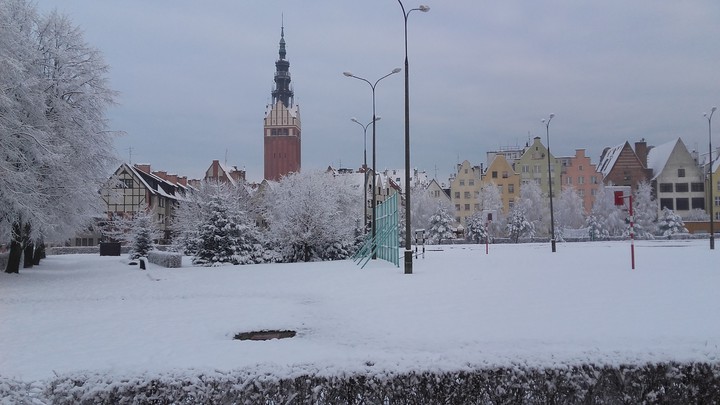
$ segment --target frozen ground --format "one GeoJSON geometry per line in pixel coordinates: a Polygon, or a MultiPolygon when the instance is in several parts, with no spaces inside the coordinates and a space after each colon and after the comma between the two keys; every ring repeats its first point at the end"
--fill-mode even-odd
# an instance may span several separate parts
{"type": "Polygon", "coordinates": [[[636,270],[631,270],[629,242],[561,243],[552,254],[548,244],[491,245],[489,256],[480,245],[435,246],[414,263],[414,275],[404,275],[402,269],[378,260],[361,269],[350,261],[204,268],[168,269],[150,265],[145,272],[127,264],[126,258],[85,255],[49,256],[41,265],[17,275],[0,274],[0,376],[29,382],[81,370],[111,374],[250,369],[286,376],[302,372],[325,374],[362,370],[452,370],[485,365],[585,363],[642,363],[668,360],[718,362],[720,354],[720,250],[709,251],[708,241],[642,241],[636,243],[636,270]],[[291,329],[299,332],[295,338],[267,341],[235,341],[235,333],[265,329],[291,329]]]}

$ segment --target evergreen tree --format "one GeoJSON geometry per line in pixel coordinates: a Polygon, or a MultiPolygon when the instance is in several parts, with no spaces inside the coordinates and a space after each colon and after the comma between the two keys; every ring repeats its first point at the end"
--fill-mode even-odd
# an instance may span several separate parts
{"type": "Polygon", "coordinates": [[[435,212],[430,219],[430,225],[427,236],[429,244],[438,244],[443,241],[441,240],[454,239],[455,237],[452,226],[454,219],[448,208],[444,204],[438,203],[435,212]]]}
{"type": "Polygon", "coordinates": [[[485,240],[488,236],[487,225],[482,213],[478,211],[474,213],[467,219],[466,228],[466,239],[479,243],[485,240]]]}
{"type": "Polygon", "coordinates": [[[148,252],[155,248],[155,240],[159,238],[160,234],[154,218],[150,213],[142,211],[143,212],[137,212],[130,222],[130,233],[128,234],[130,245],[130,259],[134,260],[143,257],[147,257],[148,252]]]}
{"type": "Polygon", "coordinates": [[[204,208],[204,217],[198,233],[198,250],[193,259],[194,264],[209,266],[218,265],[224,263],[233,263],[235,251],[240,235],[240,230],[237,224],[237,219],[234,214],[222,200],[221,195],[213,195],[204,208]]]}
{"type": "Polygon", "coordinates": [[[586,220],[586,225],[588,229],[589,236],[591,240],[601,240],[605,239],[609,237],[609,232],[604,227],[603,222],[599,220],[595,215],[589,215],[586,220]]]}
{"type": "Polygon", "coordinates": [[[527,218],[523,207],[517,204],[511,211],[506,227],[508,235],[514,243],[518,242],[520,237],[525,236],[532,236],[533,232],[533,225],[527,218]]]}
{"type": "Polygon", "coordinates": [[[681,233],[688,233],[688,231],[685,227],[682,218],[671,210],[666,207],[664,207],[661,213],[660,217],[658,221],[658,228],[662,235],[666,237],[674,234],[681,233]]]}

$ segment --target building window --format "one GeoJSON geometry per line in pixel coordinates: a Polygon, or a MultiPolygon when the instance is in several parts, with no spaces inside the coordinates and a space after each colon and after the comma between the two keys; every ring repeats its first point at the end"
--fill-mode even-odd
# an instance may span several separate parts
{"type": "Polygon", "coordinates": [[[585,191],[584,189],[580,189],[576,192],[578,192],[579,197],[584,198],[585,196],[585,191]]]}
{"type": "Polygon", "coordinates": [[[471,193],[469,191],[465,191],[467,192],[464,192],[464,198],[467,199],[471,198],[471,193]]]}
{"type": "Polygon", "coordinates": [[[507,178],[509,177],[509,173],[507,171],[503,171],[502,176],[502,178],[507,178]]]}
{"type": "Polygon", "coordinates": [[[704,183],[696,182],[698,183],[691,183],[691,191],[694,192],[704,192],[704,183]]]}
{"type": "Polygon", "coordinates": [[[720,196],[714,196],[715,206],[720,206],[720,196]]]}
{"type": "Polygon", "coordinates": [[[75,246],[81,246],[81,238],[76,238],[75,241],[75,246]]]}
{"type": "Polygon", "coordinates": [[[584,184],[584,176],[580,176],[579,178],[578,176],[578,184],[584,184]]]}
{"type": "Polygon", "coordinates": [[[470,204],[464,204],[464,210],[466,211],[470,211],[470,204]]]}
{"type": "MultiPolygon", "coordinates": [[[[460,210],[460,204],[455,204],[455,208],[457,212],[458,211],[460,210]]],[[[458,220],[459,222],[459,219],[458,220]]]]}
{"type": "Polygon", "coordinates": [[[685,177],[685,169],[683,168],[679,168],[678,171],[678,177],[685,177]]]}
{"type": "Polygon", "coordinates": [[[705,207],[705,199],[702,197],[696,197],[691,199],[691,203],[692,209],[704,209],[705,207]]]}
{"type": "Polygon", "coordinates": [[[479,191],[474,191],[474,198],[477,198],[475,199],[479,198],[479,193],[480,195],[479,191]]]}
{"type": "Polygon", "coordinates": [[[474,204],[474,209],[475,211],[479,211],[480,209],[480,205],[481,204],[478,203],[474,204]]]}
{"type": "Polygon", "coordinates": [[[458,185],[462,186],[465,186],[465,182],[464,180],[460,180],[459,182],[460,184],[458,185]]]}
{"type": "Polygon", "coordinates": [[[566,176],[566,184],[571,185],[572,185],[572,177],[568,176],[567,178],[566,176]]]}
{"type": "Polygon", "coordinates": [[[595,197],[597,193],[597,189],[592,188],[594,189],[591,190],[591,194],[594,198],[595,197]]]}
{"type": "Polygon", "coordinates": [[[676,210],[680,211],[683,210],[689,210],[689,202],[688,198],[677,198],[675,202],[676,202],[676,210]]]}
{"type": "Polygon", "coordinates": [[[659,191],[663,193],[669,193],[673,192],[673,184],[671,183],[660,183],[659,187],[659,191]]]}
{"type": "Polygon", "coordinates": [[[514,184],[508,184],[508,193],[510,194],[514,194],[514,184]]]}
{"type": "Polygon", "coordinates": [[[134,188],[133,187],[133,180],[131,179],[123,179],[124,187],[130,189],[134,188]]]}
{"type": "Polygon", "coordinates": [[[662,209],[667,208],[670,210],[674,210],[673,198],[661,198],[660,201],[660,208],[662,209]]]}
{"type": "Polygon", "coordinates": [[[591,176],[591,184],[598,184],[597,176],[591,176]]]}
{"type": "Polygon", "coordinates": [[[492,171],[491,176],[493,178],[497,178],[498,176],[498,172],[496,171],[492,171]]]}
{"type": "Polygon", "coordinates": [[[675,183],[675,191],[678,192],[688,192],[689,189],[688,184],[689,183],[675,183]]]}
{"type": "Polygon", "coordinates": [[[579,171],[583,171],[583,166],[581,165],[579,165],[579,171]]]}
{"type": "Polygon", "coordinates": [[[512,199],[510,200],[509,201],[509,208],[511,209],[513,208],[515,203],[513,199],[512,199]]]}
{"type": "Polygon", "coordinates": [[[504,190],[504,189],[503,185],[499,185],[497,186],[500,194],[503,194],[504,190]]]}
{"type": "Polygon", "coordinates": [[[467,174],[468,174],[468,169],[464,169],[464,173],[467,174]]]}
{"type": "MultiPolygon", "coordinates": [[[[525,173],[529,173],[529,165],[522,165],[522,172],[525,173]]],[[[719,184],[720,186],[720,181],[719,184]]]]}
{"type": "Polygon", "coordinates": [[[456,192],[454,193],[455,199],[460,199],[460,192],[456,192]]]}
{"type": "Polygon", "coordinates": [[[471,179],[469,180],[468,181],[468,185],[470,186],[474,186],[474,181],[475,180],[471,179]]]}

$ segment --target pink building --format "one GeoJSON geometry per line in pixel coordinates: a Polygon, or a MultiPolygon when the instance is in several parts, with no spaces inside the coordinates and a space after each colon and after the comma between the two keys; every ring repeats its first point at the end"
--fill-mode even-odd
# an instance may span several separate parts
{"type": "Polygon", "coordinates": [[[596,169],[596,165],[591,163],[590,157],[585,156],[585,149],[577,149],[574,157],[571,157],[568,162],[563,168],[562,186],[563,190],[569,187],[573,187],[583,201],[583,204],[586,214],[590,213],[595,200],[595,196],[602,180],[602,175],[596,169]]]}

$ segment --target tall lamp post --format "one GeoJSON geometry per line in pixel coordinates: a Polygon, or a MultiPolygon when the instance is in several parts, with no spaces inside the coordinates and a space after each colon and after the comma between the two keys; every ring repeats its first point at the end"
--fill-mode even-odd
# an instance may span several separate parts
{"type": "Polygon", "coordinates": [[[424,12],[427,12],[431,9],[425,5],[420,5],[419,7],[410,9],[406,11],[402,1],[398,0],[403,13],[404,23],[404,38],[405,60],[404,64],[405,72],[405,215],[405,240],[404,263],[404,274],[412,274],[411,228],[410,201],[410,141],[409,118],[409,69],[407,39],[407,25],[408,17],[411,12],[416,10],[424,12]]]}
{"type": "Polygon", "coordinates": [[[704,113],[704,117],[708,120],[709,140],[709,165],[708,169],[709,175],[709,203],[710,211],[709,209],[710,221],[710,249],[714,251],[714,219],[713,206],[714,208],[713,190],[714,186],[713,181],[713,160],[712,139],[711,122],[712,116],[717,109],[717,106],[712,106],[710,114],[704,113]]]}
{"type": "Polygon", "coordinates": [[[367,128],[373,123],[380,120],[382,118],[379,116],[369,123],[365,125],[360,122],[355,118],[351,118],[351,121],[359,125],[363,128],[364,134],[364,151],[363,168],[365,176],[364,183],[364,197],[363,201],[364,211],[364,219],[363,217],[364,225],[364,233],[367,234],[367,182],[367,128]]]}
{"type": "Polygon", "coordinates": [[[554,222],[553,199],[552,180],[552,176],[550,158],[550,149],[549,132],[549,128],[550,122],[555,115],[551,113],[548,119],[542,119],[541,121],[546,127],[547,149],[548,175],[549,195],[550,209],[551,231],[551,248],[552,252],[556,252],[556,244],[554,228],[554,222]]]}
{"type": "MultiPolygon", "coordinates": [[[[377,79],[374,83],[364,78],[355,75],[350,72],[342,72],[347,77],[354,78],[366,82],[371,87],[372,93],[372,135],[372,172],[373,176],[372,181],[372,201],[371,206],[372,210],[371,229],[372,229],[371,234],[372,239],[375,240],[376,234],[376,156],[376,126],[375,124],[377,120],[375,108],[376,104],[375,99],[375,90],[378,83],[385,78],[389,76],[400,72],[401,68],[395,68],[389,73],[377,79]]],[[[377,256],[374,248],[372,258],[376,260],[377,256]]]]}

